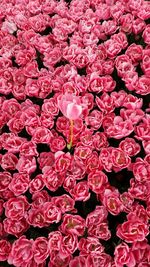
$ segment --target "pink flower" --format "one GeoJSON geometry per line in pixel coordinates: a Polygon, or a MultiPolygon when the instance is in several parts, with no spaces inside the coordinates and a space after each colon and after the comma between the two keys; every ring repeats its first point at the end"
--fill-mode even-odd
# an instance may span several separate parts
{"type": "MultiPolygon", "coordinates": [[[[53,97],[49,99],[44,99],[44,102],[42,106],[42,111],[46,113],[47,113],[53,117],[58,115],[59,111],[59,110],[57,106],[56,96],[55,98],[53,97]]],[[[42,84],[43,86],[43,83],[42,84]]]]}
{"type": "Polygon", "coordinates": [[[7,116],[10,118],[16,114],[18,110],[19,112],[21,108],[21,107],[19,103],[18,103],[16,99],[12,98],[8,100],[4,100],[3,104],[2,105],[2,110],[6,112],[7,112],[7,116]]]}
{"type": "Polygon", "coordinates": [[[129,156],[134,156],[139,153],[141,149],[139,144],[135,142],[136,141],[132,138],[125,138],[124,140],[120,142],[119,147],[120,149],[121,147],[121,150],[125,151],[125,153],[129,156]]]}
{"type": "Polygon", "coordinates": [[[72,234],[67,234],[63,237],[60,251],[60,255],[63,257],[66,257],[74,253],[77,249],[78,239],[76,235],[72,234]]]}
{"type": "Polygon", "coordinates": [[[38,161],[40,169],[42,169],[47,166],[51,167],[52,166],[53,166],[55,161],[54,156],[55,155],[51,152],[41,152],[38,158],[38,161]]]}
{"type": "Polygon", "coordinates": [[[33,192],[40,191],[42,190],[44,186],[44,182],[41,174],[38,175],[33,179],[30,181],[29,186],[29,191],[32,195],[33,192]]]}
{"type": "Polygon", "coordinates": [[[43,206],[44,214],[45,219],[46,223],[51,224],[55,222],[56,223],[58,223],[61,219],[61,209],[57,207],[54,203],[50,202],[45,202],[43,206]]]}
{"type": "Polygon", "coordinates": [[[1,27],[2,31],[7,32],[11,34],[13,34],[13,31],[14,33],[17,29],[17,28],[14,22],[10,21],[4,21],[2,25],[2,29],[1,27]]]}
{"type": "Polygon", "coordinates": [[[142,47],[141,45],[137,45],[134,43],[128,47],[126,51],[126,55],[128,55],[134,65],[137,65],[139,61],[140,62],[142,59],[142,51],[143,53],[142,47]]]}
{"type": "Polygon", "coordinates": [[[66,146],[66,143],[63,137],[61,136],[57,136],[59,137],[52,138],[51,142],[50,143],[50,148],[52,152],[55,152],[63,150],[66,146]]]}
{"type": "Polygon", "coordinates": [[[14,170],[16,169],[18,162],[18,158],[12,153],[8,152],[6,153],[2,156],[1,163],[1,167],[5,170],[14,170]]]}
{"type": "Polygon", "coordinates": [[[40,190],[42,191],[37,191],[32,194],[32,201],[33,199],[32,206],[34,208],[38,208],[44,204],[46,202],[50,201],[51,198],[50,197],[47,191],[45,190],[40,190]]]}
{"type": "Polygon", "coordinates": [[[6,240],[2,240],[4,239],[0,240],[0,261],[4,261],[8,259],[9,254],[11,250],[11,244],[6,240]]]}
{"type": "Polygon", "coordinates": [[[99,239],[95,237],[88,237],[86,238],[82,238],[80,239],[78,244],[78,248],[80,251],[80,255],[86,256],[90,254],[92,255],[97,254],[97,255],[102,253],[104,250],[104,248],[99,241],[99,239]]]}
{"type": "Polygon", "coordinates": [[[113,121],[112,125],[108,126],[108,128],[106,130],[107,135],[112,138],[120,139],[127,136],[133,132],[134,128],[134,127],[131,120],[129,119],[124,121],[121,116],[116,116],[113,121]]]}
{"type": "Polygon", "coordinates": [[[17,133],[22,132],[20,131],[24,128],[25,124],[25,117],[23,112],[19,111],[15,114],[15,116],[10,119],[7,124],[10,130],[11,131],[15,133],[17,133]]]}
{"type": "Polygon", "coordinates": [[[128,154],[125,153],[124,150],[122,150],[118,148],[113,148],[112,151],[111,156],[113,167],[115,171],[119,171],[120,170],[126,168],[130,165],[131,161],[131,160],[128,154]]]}
{"type": "Polygon", "coordinates": [[[142,143],[144,149],[146,154],[150,154],[150,140],[148,141],[144,140],[142,143]]]}
{"type": "Polygon", "coordinates": [[[139,266],[142,266],[143,265],[142,262],[145,262],[145,266],[147,266],[150,264],[148,262],[148,265],[146,265],[147,263],[147,258],[149,262],[149,251],[150,248],[149,243],[148,245],[146,238],[145,240],[140,242],[138,241],[133,243],[131,249],[133,254],[135,258],[137,263],[139,263],[139,266]]]}
{"type": "Polygon", "coordinates": [[[26,197],[24,196],[20,196],[12,198],[11,198],[6,202],[4,204],[6,218],[7,217],[11,219],[18,220],[24,217],[26,211],[29,209],[30,205],[28,202],[26,197]]]}
{"type": "Polygon", "coordinates": [[[150,25],[147,25],[145,29],[144,30],[143,34],[143,38],[146,44],[150,44],[150,25]]]}
{"type": "Polygon", "coordinates": [[[78,183],[77,183],[75,187],[71,190],[70,191],[71,196],[73,197],[75,201],[86,201],[90,198],[90,194],[88,184],[86,181],[82,181],[78,183]]]}
{"type": "Polygon", "coordinates": [[[103,118],[103,116],[102,112],[96,109],[95,109],[93,110],[92,110],[90,114],[85,119],[86,125],[90,126],[92,130],[98,130],[101,126],[103,118]]]}
{"type": "Polygon", "coordinates": [[[70,261],[69,266],[70,267],[76,267],[76,266],[80,267],[84,267],[85,265],[86,260],[85,257],[81,256],[77,256],[75,257],[70,261]]]}
{"type": "Polygon", "coordinates": [[[12,179],[12,177],[10,173],[8,172],[1,172],[0,175],[0,192],[5,192],[5,191],[8,187],[12,179]]]}
{"type": "Polygon", "coordinates": [[[118,54],[120,53],[122,49],[121,44],[120,44],[116,41],[112,39],[110,39],[104,42],[106,43],[104,43],[106,50],[107,54],[110,59],[114,59],[117,55],[118,54]]]}
{"type": "Polygon", "coordinates": [[[67,153],[66,154],[62,152],[63,153],[57,156],[56,157],[56,153],[59,153],[59,151],[55,153],[56,158],[55,159],[55,168],[56,172],[60,172],[60,173],[68,170],[70,166],[72,159],[72,158],[69,152],[67,153]]]}
{"type": "Polygon", "coordinates": [[[111,256],[103,252],[104,253],[99,254],[101,255],[94,254],[96,255],[88,255],[88,257],[86,259],[86,266],[89,267],[97,267],[101,266],[106,267],[112,267],[112,260],[111,256]]]}
{"type": "Polygon", "coordinates": [[[139,76],[138,85],[136,89],[136,92],[137,94],[146,95],[150,94],[150,77],[145,75],[142,75],[140,78],[139,76]]]}
{"type": "Polygon", "coordinates": [[[26,219],[29,225],[33,225],[31,226],[36,227],[42,228],[46,226],[48,226],[48,225],[45,220],[44,213],[43,209],[41,208],[37,208],[39,209],[31,209],[29,210],[27,216],[26,214],[26,219]]]}
{"type": "Polygon", "coordinates": [[[150,75],[150,49],[146,49],[143,51],[142,60],[141,67],[145,75],[148,75],[146,76],[150,75]]]}
{"type": "Polygon", "coordinates": [[[4,219],[3,224],[4,224],[4,228],[5,232],[7,232],[9,234],[16,236],[17,238],[19,237],[29,229],[29,225],[26,220],[27,219],[23,218],[18,220],[14,220],[9,218],[5,218],[7,219],[4,219]]]}
{"type": "Polygon", "coordinates": [[[88,185],[91,190],[96,193],[99,194],[102,190],[105,185],[106,183],[107,185],[108,179],[104,172],[96,170],[96,171],[89,172],[91,173],[88,176],[88,185]]]}
{"type": "Polygon", "coordinates": [[[21,236],[20,238],[13,243],[11,251],[8,258],[8,263],[11,264],[15,265],[17,267],[21,267],[19,266],[24,265],[30,262],[33,256],[33,252],[32,248],[33,240],[27,240],[25,236],[21,236]]]}
{"type": "Polygon", "coordinates": [[[133,164],[132,169],[134,176],[137,181],[142,182],[149,180],[150,174],[150,164],[148,164],[148,162],[144,160],[141,159],[141,160],[138,161],[138,160],[134,163],[133,164]]]}
{"type": "Polygon", "coordinates": [[[117,236],[125,241],[129,243],[132,243],[136,241],[143,241],[145,238],[149,233],[149,228],[147,224],[136,219],[136,221],[127,221],[122,224],[118,226],[117,231],[117,236]]]}
{"type": "Polygon", "coordinates": [[[15,173],[13,176],[13,177],[10,184],[9,183],[9,188],[14,194],[16,196],[23,194],[28,190],[30,179],[29,180],[29,175],[24,173],[15,173]]]}
{"type": "Polygon", "coordinates": [[[60,227],[60,229],[63,233],[67,233],[74,234],[78,236],[79,236],[83,235],[85,228],[85,221],[81,216],[77,215],[65,214],[63,218],[63,221],[60,227]]]}
{"type": "Polygon", "coordinates": [[[123,209],[123,206],[121,200],[119,198],[119,192],[117,192],[117,190],[112,191],[108,189],[105,189],[103,194],[103,198],[102,200],[103,204],[110,213],[114,215],[118,215],[123,209]]]}
{"type": "Polygon", "coordinates": [[[96,97],[96,103],[98,107],[102,112],[107,113],[113,112],[115,108],[115,106],[113,98],[108,95],[107,93],[102,93],[104,94],[100,97],[102,98],[96,97]]]}
{"type": "Polygon", "coordinates": [[[106,221],[108,213],[105,207],[103,206],[96,206],[95,210],[87,215],[86,222],[86,226],[87,228],[94,225],[100,224],[101,222],[106,221]]]}
{"type": "Polygon", "coordinates": [[[136,203],[134,205],[133,203],[132,210],[128,213],[127,218],[129,220],[133,220],[131,221],[138,220],[147,224],[148,222],[148,218],[149,220],[147,212],[143,206],[136,203]]]}
{"type": "Polygon", "coordinates": [[[49,233],[48,240],[49,238],[48,243],[48,247],[50,255],[54,252],[52,251],[59,251],[62,243],[62,239],[63,237],[61,232],[59,231],[53,231],[49,233]]]}
{"type": "Polygon", "coordinates": [[[29,158],[22,156],[21,156],[18,161],[16,165],[16,169],[20,172],[25,172],[29,174],[33,173],[36,169],[36,162],[35,157],[27,157],[29,158]]]}
{"type": "Polygon", "coordinates": [[[136,263],[136,259],[134,258],[133,253],[132,253],[130,248],[129,247],[126,243],[122,243],[116,247],[115,250],[114,254],[115,256],[115,263],[117,267],[123,267],[125,265],[129,267],[134,267],[136,263]]]}
{"type": "Polygon", "coordinates": [[[108,227],[108,224],[106,222],[102,222],[96,225],[90,226],[88,229],[88,235],[90,236],[104,240],[109,240],[111,237],[111,233],[108,227]]]}
{"type": "Polygon", "coordinates": [[[23,156],[29,157],[32,156],[38,156],[38,153],[36,148],[36,144],[34,142],[30,141],[26,141],[22,142],[22,143],[20,147],[20,155],[23,156]]]}
{"type": "Polygon", "coordinates": [[[45,262],[45,261],[49,254],[48,247],[48,240],[44,237],[39,237],[37,238],[36,238],[34,242],[32,247],[33,251],[34,259],[37,264],[41,264],[41,263],[45,262]]]}
{"type": "Polygon", "coordinates": [[[44,170],[43,180],[45,184],[46,187],[51,191],[55,192],[63,183],[65,176],[64,178],[64,173],[58,173],[51,168],[50,168],[46,170],[44,170]]]}
{"type": "Polygon", "coordinates": [[[121,30],[126,33],[131,33],[132,31],[132,27],[133,15],[129,13],[127,14],[126,14],[122,16],[121,16],[120,20],[121,26],[121,30]]]}
{"type": "Polygon", "coordinates": [[[50,143],[50,141],[53,136],[53,135],[49,129],[45,127],[41,127],[43,126],[39,127],[36,127],[35,131],[34,131],[32,139],[33,141],[34,142],[38,144],[39,143],[50,143]]]}
{"type": "MultiPolygon", "coordinates": [[[[133,19],[132,25],[132,29],[134,34],[138,34],[142,32],[146,26],[146,24],[144,20],[139,17],[140,18],[138,18],[134,20],[133,19]]],[[[143,6],[142,7],[141,13],[144,13],[143,6]]]]}
{"type": "Polygon", "coordinates": [[[54,197],[52,198],[51,201],[53,203],[60,209],[62,213],[70,212],[72,211],[73,213],[74,209],[75,202],[69,195],[65,194],[60,196],[54,197]]]}
{"type": "Polygon", "coordinates": [[[59,95],[57,99],[58,103],[58,106],[61,111],[65,117],[66,117],[71,120],[76,120],[81,115],[82,111],[82,107],[80,98],[74,95],[70,94],[66,93],[68,94],[60,95],[59,95]]]}

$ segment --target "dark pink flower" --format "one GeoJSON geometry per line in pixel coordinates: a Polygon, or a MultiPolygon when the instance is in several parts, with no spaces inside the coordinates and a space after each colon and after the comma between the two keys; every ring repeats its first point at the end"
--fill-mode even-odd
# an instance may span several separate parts
{"type": "Polygon", "coordinates": [[[51,203],[52,201],[61,211],[63,213],[74,211],[74,208],[75,202],[69,195],[65,194],[63,195],[54,197],[51,199],[51,203]]]}
{"type": "Polygon", "coordinates": [[[150,25],[147,25],[144,30],[143,35],[144,42],[147,44],[150,44],[150,25]]]}
{"type": "Polygon", "coordinates": [[[129,243],[132,243],[136,241],[143,241],[145,238],[149,233],[149,229],[147,224],[139,221],[140,220],[132,221],[129,220],[118,226],[117,231],[117,236],[125,241],[129,243]]]}
{"type": "Polygon", "coordinates": [[[118,215],[123,209],[123,206],[121,201],[119,197],[119,192],[117,190],[115,191],[114,192],[108,189],[105,189],[103,195],[103,201],[102,199],[103,204],[110,213],[114,215],[118,215]]]}
{"type": "Polygon", "coordinates": [[[40,191],[44,188],[44,182],[41,174],[37,175],[36,177],[30,181],[29,186],[29,191],[32,195],[33,192],[40,191]]]}
{"type": "Polygon", "coordinates": [[[12,179],[12,177],[10,173],[8,172],[1,172],[0,175],[0,192],[5,192],[5,191],[8,187],[12,179]]]}
{"type": "Polygon", "coordinates": [[[84,267],[85,266],[86,258],[82,256],[78,256],[74,257],[71,261],[70,260],[69,267],[77,267],[75,266],[84,267]]]}
{"type": "Polygon", "coordinates": [[[35,208],[31,209],[30,209],[26,215],[26,219],[29,225],[33,225],[31,226],[36,227],[42,228],[46,226],[48,226],[48,225],[45,220],[44,212],[42,208],[33,209],[35,208]]]}
{"type": "Polygon", "coordinates": [[[96,171],[91,172],[88,176],[88,185],[91,190],[96,193],[99,194],[102,190],[105,185],[106,183],[107,185],[108,179],[104,172],[96,170],[96,171]]]}
{"type": "Polygon", "coordinates": [[[8,263],[11,264],[16,265],[14,266],[18,267],[22,265],[26,265],[25,264],[29,263],[33,256],[33,252],[32,248],[33,240],[29,240],[24,236],[22,236],[13,243],[11,251],[8,258],[8,263]]]}
{"type": "Polygon", "coordinates": [[[17,168],[18,160],[18,158],[12,153],[8,152],[6,153],[2,156],[1,163],[1,167],[5,170],[15,170],[17,168]]]}
{"type": "Polygon", "coordinates": [[[46,259],[49,255],[48,246],[48,240],[44,237],[40,237],[36,238],[34,242],[32,247],[33,251],[34,259],[37,264],[39,264],[44,263],[46,259]]]}
{"type": "Polygon", "coordinates": [[[11,244],[6,240],[1,239],[0,242],[0,261],[6,261],[8,258],[9,254],[11,250],[11,244]]]}
{"type": "Polygon", "coordinates": [[[44,214],[45,220],[46,223],[51,224],[55,222],[56,223],[58,223],[61,219],[61,209],[57,207],[54,203],[50,202],[45,202],[43,205],[44,214]]]}
{"type": "Polygon", "coordinates": [[[28,189],[30,180],[29,177],[29,175],[25,173],[15,173],[13,176],[13,177],[10,184],[9,185],[9,189],[13,192],[15,196],[18,196],[25,193],[28,189]]]}
{"type": "Polygon", "coordinates": [[[35,157],[29,157],[21,156],[18,161],[16,165],[16,169],[20,172],[24,172],[29,174],[33,173],[36,169],[36,162],[35,157]]]}
{"type": "Polygon", "coordinates": [[[60,227],[60,229],[63,233],[67,233],[74,234],[78,236],[79,236],[83,235],[85,228],[85,221],[81,216],[77,215],[65,214],[63,218],[63,221],[60,227]]]}
{"type": "Polygon", "coordinates": [[[88,184],[86,181],[82,181],[78,183],[77,183],[73,189],[71,190],[70,191],[71,196],[73,197],[75,201],[86,201],[90,198],[90,194],[88,184]]]}
{"type": "Polygon", "coordinates": [[[46,169],[48,170],[44,170],[43,179],[44,182],[46,187],[51,191],[53,191],[53,192],[57,190],[63,183],[65,176],[64,178],[64,173],[58,173],[51,168],[46,169]]]}
{"type": "Polygon", "coordinates": [[[102,222],[96,225],[90,226],[88,229],[88,235],[90,236],[104,240],[109,240],[111,237],[111,233],[108,227],[108,224],[106,222],[102,222]]]}
{"type": "Polygon", "coordinates": [[[108,213],[105,207],[103,206],[96,206],[95,210],[87,215],[86,222],[86,224],[87,228],[91,226],[100,224],[101,222],[106,221],[108,213]]]}
{"type": "Polygon", "coordinates": [[[18,220],[14,220],[10,218],[6,218],[7,219],[4,219],[3,223],[4,225],[4,229],[6,233],[16,236],[17,238],[19,237],[29,229],[29,225],[26,220],[25,218],[20,219],[18,220]]]}
{"type": "Polygon", "coordinates": [[[11,219],[18,220],[24,217],[26,211],[29,209],[30,205],[28,202],[26,197],[24,196],[17,196],[19,197],[12,198],[11,197],[8,201],[4,203],[5,213],[6,217],[10,218],[11,219]]]}
{"type": "Polygon", "coordinates": [[[119,146],[121,149],[121,150],[125,151],[126,154],[130,156],[134,156],[139,153],[141,149],[139,144],[135,142],[136,141],[132,138],[125,138],[124,140],[120,142],[119,146]]]}
{"type": "Polygon", "coordinates": [[[96,255],[88,255],[87,259],[86,260],[86,266],[89,267],[97,267],[99,266],[112,267],[112,260],[111,256],[103,252],[104,253],[99,254],[101,255],[94,254],[96,255]]]}
{"type": "Polygon", "coordinates": [[[130,157],[128,156],[129,155],[125,153],[127,152],[123,152],[125,151],[118,148],[113,148],[112,150],[111,157],[114,170],[118,171],[122,169],[126,168],[130,165],[131,161],[130,157]]]}
{"type": "Polygon", "coordinates": [[[114,258],[116,266],[120,267],[124,267],[122,266],[127,265],[129,267],[134,267],[136,263],[136,259],[134,257],[133,253],[132,253],[130,248],[129,247],[126,243],[122,243],[115,248],[115,253],[114,251],[115,258],[114,258]]]}
{"type": "Polygon", "coordinates": [[[99,239],[95,237],[88,237],[86,238],[82,238],[80,239],[78,244],[78,248],[80,251],[80,255],[87,256],[90,254],[92,255],[97,254],[97,255],[99,254],[100,255],[104,250],[104,248],[99,241],[99,239]]]}

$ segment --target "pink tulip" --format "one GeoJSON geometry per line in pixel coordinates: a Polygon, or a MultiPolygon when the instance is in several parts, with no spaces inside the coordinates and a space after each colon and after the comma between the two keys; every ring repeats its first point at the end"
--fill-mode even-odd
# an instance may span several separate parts
{"type": "Polygon", "coordinates": [[[73,141],[73,121],[77,119],[78,119],[82,112],[82,107],[80,99],[78,96],[71,94],[67,93],[63,95],[59,95],[57,99],[59,109],[60,109],[64,116],[68,118],[70,121],[70,143],[67,145],[68,149],[71,149],[73,141]]]}
{"type": "Polygon", "coordinates": [[[59,95],[57,99],[58,101],[58,106],[61,111],[65,117],[66,117],[71,120],[75,120],[78,119],[82,112],[82,107],[81,102],[79,97],[75,95],[66,93],[67,94],[61,95],[59,95]]]}

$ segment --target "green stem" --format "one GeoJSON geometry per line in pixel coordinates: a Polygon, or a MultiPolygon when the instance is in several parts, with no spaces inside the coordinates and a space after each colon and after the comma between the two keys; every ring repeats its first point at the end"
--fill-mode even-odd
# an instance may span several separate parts
{"type": "Polygon", "coordinates": [[[67,144],[67,148],[70,150],[72,146],[73,140],[73,128],[74,124],[73,120],[70,120],[70,142],[71,143],[67,144]]]}

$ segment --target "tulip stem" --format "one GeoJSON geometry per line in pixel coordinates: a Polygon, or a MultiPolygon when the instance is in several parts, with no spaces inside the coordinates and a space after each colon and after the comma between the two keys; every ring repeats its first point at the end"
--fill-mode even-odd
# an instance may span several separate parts
{"type": "Polygon", "coordinates": [[[70,121],[70,142],[71,143],[67,144],[67,148],[70,150],[72,146],[73,140],[73,129],[74,123],[72,119],[70,121]]]}

